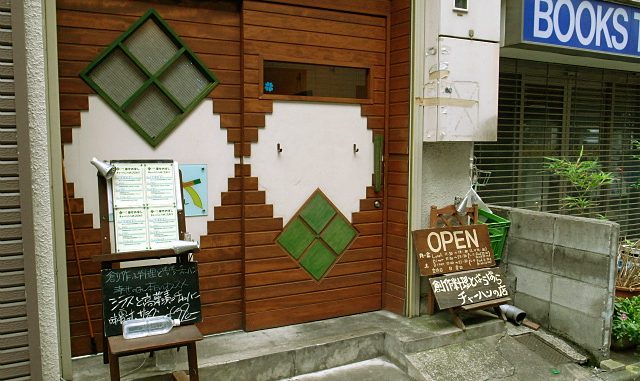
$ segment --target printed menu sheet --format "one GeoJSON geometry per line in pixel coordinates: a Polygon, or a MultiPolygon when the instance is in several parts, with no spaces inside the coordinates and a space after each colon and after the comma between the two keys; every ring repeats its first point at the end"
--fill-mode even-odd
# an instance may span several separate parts
{"type": "Polygon", "coordinates": [[[114,217],[115,244],[116,252],[120,252],[161,249],[170,247],[171,243],[179,239],[177,204],[176,200],[177,168],[175,162],[121,162],[115,161],[111,162],[117,169],[112,181],[112,201],[114,217]]]}

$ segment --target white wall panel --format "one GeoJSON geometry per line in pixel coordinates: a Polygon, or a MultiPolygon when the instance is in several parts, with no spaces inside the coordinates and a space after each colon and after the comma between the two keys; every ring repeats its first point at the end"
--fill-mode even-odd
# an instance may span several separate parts
{"type": "Polygon", "coordinates": [[[274,217],[283,217],[285,225],[316,188],[320,188],[350,221],[351,213],[359,211],[359,200],[366,197],[366,187],[372,185],[373,162],[373,151],[372,132],[367,129],[367,119],[361,115],[361,105],[273,101],[273,114],[266,116],[266,127],[259,132],[259,142],[252,147],[252,156],[245,161],[251,162],[252,176],[258,176],[260,189],[265,190],[268,204],[274,204],[274,217]],[[279,143],[283,152],[277,153],[277,143],[279,143]],[[353,148],[355,143],[359,151],[355,154],[353,148]]]}
{"type": "Polygon", "coordinates": [[[65,163],[67,174],[67,181],[75,183],[75,196],[84,199],[85,213],[93,213],[94,227],[99,227],[98,191],[97,187],[96,170],[89,162],[94,156],[102,160],[171,159],[176,160],[180,164],[207,164],[208,176],[209,215],[200,217],[186,217],[187,231],[191,233],[193,239],[199,240],[200,235],[206,234],[207,220],[213,220],[213,206],[221,205],[221,192],[227,191],[228,178],[234,177],[234,156],[232,144],[227,143],[227,132],[220,127],[220,117],[212,112],[212,100],[206,99],[188,115],[186,119],[156,148],[152,147],[126,123],[98,96],[89,96],[89,111],[81,114],[82,127],[73,130],[73,144],[64,146],[65,163]]]}

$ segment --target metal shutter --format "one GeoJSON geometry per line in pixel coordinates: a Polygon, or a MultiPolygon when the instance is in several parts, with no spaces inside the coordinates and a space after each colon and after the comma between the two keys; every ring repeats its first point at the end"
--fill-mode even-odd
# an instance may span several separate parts
{"type": "Polygon", "coordinates": [[[22,248],[22,233],[20,211],[18,178],[17,145],[15,114],[12,40],[11,25],[11,2],[7,0],[0,0],[0,380],[25,380],[30,379],[25,290],[24,263],[22,248]]]}
{"type": "Polygon", "coordinates": [[[597,197],[598,207],[593,210],[594,214],[602,214],[608,219],[620,223],[622,236],[629,238],[640,238],[640,190],[631,186],[640,180],[640,160],[634,158],[640,151],[634,150],[631,141],[640,139],[640,76],[635,73],[502,58],[500,65],[498,135],[498,142],[475,144],[476,163],[479,169],[490,173],[478,187],[478,192],[486,203],[565,214],[561,200],[570,189],[567,184],[543,169],[545,157],[566,157],[575,159],[583,146],[585,157],[598,159],[606,171],[613,172],[617,178],[616,182],[599,193],[597,197]]]}

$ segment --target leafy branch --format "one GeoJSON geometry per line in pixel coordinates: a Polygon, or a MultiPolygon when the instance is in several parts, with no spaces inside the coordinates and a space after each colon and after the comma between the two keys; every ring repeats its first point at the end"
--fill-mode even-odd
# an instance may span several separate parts
{"type": "Polygon", "coordinates": [[[606,172],[602,170],[598,160],[586,160],[584,157],[584,147],[581,147],[579,155],[575,161],[568,160],[563,158],[554,158],[546,157],[545,169],[551,172],[565,180],[572,186],[572,190],[561,200],[564,208],[582,216],[589,216],[591,210],[598,206],[596,199],[598,191],[601,187],[611,184],[616,179],[612,172],[606,172]]]}

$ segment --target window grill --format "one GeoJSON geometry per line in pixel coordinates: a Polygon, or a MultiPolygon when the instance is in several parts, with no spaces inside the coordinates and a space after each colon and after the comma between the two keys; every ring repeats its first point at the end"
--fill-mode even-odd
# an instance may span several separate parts
{"type": "Polygon", "coordinates": [[[478,187],[478,192],[486,203],[555,213],[570,214],[562,205],[562,200],[571,190],[569,184],[544,169],[545,157],[562,157],[575,160],[583,146],[585,158],[598,159],[603,170],[615,174],[616,182],[599,190],[595,199],[598,205],[593,212],[621,224],[621,235],[630,239],[640,238],[640,189],[633,186],[640,180],[640,160],[633,155],[640,155],[640,150],[634,148],[632,142],[640,139],[640,77],[634,73],[510,59],[501,59],[499,90],[498,142],[475,144],[476,165],[480,170],[492,172],[488,182],[478,187]]]}
{"type": "Polygon", "coordinates": [[[180,39],[152,8],[124,33],[81,72],[81,77],[131,126],[152,146],[158,145],[211,90],[218,84],[218,80],[185,44],[180,39]]]}

